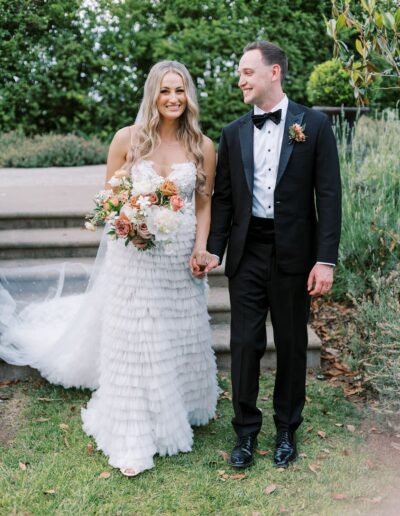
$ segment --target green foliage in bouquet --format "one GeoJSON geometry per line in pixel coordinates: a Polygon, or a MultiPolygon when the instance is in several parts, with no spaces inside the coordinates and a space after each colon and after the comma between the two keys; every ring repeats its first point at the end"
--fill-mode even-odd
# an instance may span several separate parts
{"type": "Polygon", "coordinates": [[[79,166],[93,164],[101,164],[106,161],[107,153],[107,146],[94,137],[89,140],[75,135],[51,135],[36,136],[31,138],[27,137],[20,131],[16,131],[0,135],[0,166],[5,167],[16,167],[27,168],[65,166],[79,166]]]}

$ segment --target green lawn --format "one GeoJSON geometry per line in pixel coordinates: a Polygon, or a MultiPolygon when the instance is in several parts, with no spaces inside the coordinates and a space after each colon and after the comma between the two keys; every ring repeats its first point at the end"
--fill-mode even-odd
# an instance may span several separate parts
{"type": "MultiPolygon", "coordinates": [[[[372,466],[363,448],[363,439],[359,431],[363,415],[343,397],[341,391],[315,379],[311,373],[308,380],[308,401],[304,412],[305,420],[298,434],[300,458],[287,470],[274,469],[271,460],[274,431],[272,424],[270,399],[259,402],[266,417],[259,441],[259,448],[270,453],[256,456],[256,464],[247,471],[244,479],[223,478],[236,473],[225,462],[221,452],[229,452],[234,442],[231,426],[231,403],[227,398],[219,401],[217,419],[206,427],[195,430],[195,445],[192,453],[156,459],[156,468],[133,478],[127,478],[108,466],[106,458],[99,452],[90,453],[88,446],[92,441],[81,430],[80,410],[91,394],[87,391],[67,390],[41,382],[21,383],[0,389],[2,398],[18,396],[25,400],[16,425],[17,429],[12,443],[2,445],[0,449],[0,515],[123,515],[172,514],[271,515],[287,512],[291,514],[346,514],[353,507],[362,515],[372,506],[374,497],[378,497],[394,473],[383,467],[372,466]],[[265,493],[265,489],[273,484],[277,486],[271,494],[265,493]],[[110,478],[98,478],[102,472],[111,472],[110,478]],[[27,464],[26,471],[18,463],[27,464]]],[[[261,397],[271,396],[272,379],[262,381],[261,397]]],[[[225,391],[230,388],[225,376],[220,382],[225,391]]],[[[3,413],[9,400],[1,404],[3,413]]]]}

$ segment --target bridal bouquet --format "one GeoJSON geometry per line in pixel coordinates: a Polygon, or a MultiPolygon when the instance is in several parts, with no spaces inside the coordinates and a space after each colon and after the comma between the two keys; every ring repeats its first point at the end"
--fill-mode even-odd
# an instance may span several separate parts
{"type": "Polygon", "coordinates": [[[172,242],[175,235],[183,222],[183,211],[186,205],[185,201],[179,194],[178,188],[173,181],[166,179],[160,184],[155,186],[148,181],[133,181],[128,171],[121,169],[115,172],[109,183],[112,189],[100,191],[94,198],[95,207],[91,214],[86,217],[88,220],[85,224],[86,229],[94,231],[97,225],[108,223],[110,227],[109,234],[111,239],[125,239],[125,245],[131,243],[141,250],[147,250],[153,248],[159,243],[166,245],[172,242]]]}

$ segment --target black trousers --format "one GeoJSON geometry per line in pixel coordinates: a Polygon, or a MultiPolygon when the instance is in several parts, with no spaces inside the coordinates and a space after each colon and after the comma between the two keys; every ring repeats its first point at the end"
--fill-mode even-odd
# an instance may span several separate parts
{"type": "Polygon", "coordinates": [[[275,254],[273,220],[252,217],[247,239],[245,252],[237,272],[229,281],[231,308],[231,364],[234,416],[232,423],[238,436],[259,432],[262,424],[262,412],[256,407],[259,388],[260,361],[266,349],[266,317],[270,309],[277,357],[277,366],[273,400],[275,424],[278,430],[296,430],[302,421],[302,412],[305,400],[307,332],[310,302],[307,286],[307,274],[290,275],[281,272],[277,266],[275,254]]]}

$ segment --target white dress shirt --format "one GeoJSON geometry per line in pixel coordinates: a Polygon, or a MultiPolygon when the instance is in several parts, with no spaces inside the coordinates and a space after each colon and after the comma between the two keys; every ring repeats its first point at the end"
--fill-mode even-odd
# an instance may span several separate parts
{"type": "MultiPolygon", "coordinates": [[[[271,109],[271,112],[281,109],[282,111],[280,124],[275,124],[272,120],[267,120],[261,129],[254,126],[254,172],[253,201],[252,214],[257,217],[266,218],[274,218],[274,193],[276,182],[280,155],[284,133],[285,122],[288,106],[288,99],[286,94],[281,101],[271,109]]],[[[254,114],[264,114],[263,110],[254,105],[254,114]]]]}

